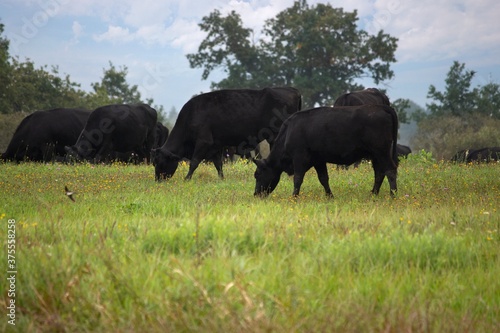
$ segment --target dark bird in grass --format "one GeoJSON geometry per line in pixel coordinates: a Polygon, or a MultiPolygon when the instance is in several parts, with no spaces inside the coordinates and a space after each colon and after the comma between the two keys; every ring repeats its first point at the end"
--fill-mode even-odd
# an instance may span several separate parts
{"type": "Polygon", "coordinates": [[[68,198],[74,202],[75,202],[75,199],[73,198],[73,194],[75,194],[75,192],[69,190],[67,186],[65,186],[65,193],[68,197],[68,198]]]}

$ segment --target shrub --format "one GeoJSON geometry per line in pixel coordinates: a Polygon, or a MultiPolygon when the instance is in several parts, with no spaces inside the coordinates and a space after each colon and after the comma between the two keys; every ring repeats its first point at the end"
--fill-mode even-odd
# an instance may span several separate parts
{"type": "Polygon", "coordinates": [[[482,115],[473,115],[469,117],[443,116],[438,116],[430,117],[420,122],[416,135],[412,138],[411,143],[412,147],[416,150],[423,149],[430,152],[438,159],[449,159],[458,151],[462,149],[500,146],[500,120],[490,117],[482,115]]]}
{"type": "Polygon", "coordinates": [[[17,127],[20,123],[28,114],[23,112],[17,112],[19,113],[5,114],[0,114],[0,153],[4,152],[6,149],[17,127]]]}

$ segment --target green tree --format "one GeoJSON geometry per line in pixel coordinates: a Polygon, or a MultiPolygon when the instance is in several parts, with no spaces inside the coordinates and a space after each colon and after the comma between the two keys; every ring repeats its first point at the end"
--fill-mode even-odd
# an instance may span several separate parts
{"type": "Polygon", "coordinates": [[[9,86],[10,82],[10,65],[8,61],[9,59],[9,40],[1,36],[3,35],[4,29],[4,24],[0,23],[0,113],[7,113],[9,108],[7,87],[9,86]]]}
{"type": "Polygon", "coordinates": [[[94,103],[96,107],[100,105],[109,104],[122,104],[141,103],[141,95],[136,84],[131,86],[127,83],[126,77],[128,73],[128,68],[124,66],[118,69],[109,61],[109,69],[103,69],[104,74],[100,82],[96,82],[91,84],[94,91],[89,94],[90,101],[94,103]]]}
{"type": "Polygon", "coordinates": [[[494,82],[490,82],[485,85],[475,88],[474,89],[474,103],[477,111],[480,113],[493,118],[500,119],[500,85],[494,82]]]}
{"type": "Polygon", "coordinates": [[[430,150],[436,156],[448,159],[458,150],[470,148],[479,148],[487,146],[498,146],[500,142],[500,86],[492,82],[472,88],[472,80],[475,75],[475,71],[466,69],[465,64],[454,61],[445,80],[445,92],[440,92],[432,84],[429,88],[428,98],[433,98],[433,102],[427,105],[429,113],[420,112],[412,118],[418,121],[418,130],[412,141],[414,148],[430,150]]]}
{"type": "Polygon", "coordinates": [[[500,119],[500,87],[497,83],[490,82],[482,86],[472,88],[472,81],[477,72],[465,69],[465,64],[454,60],[445,80],[445,92],[437,91],[434,85],[430,85],[427,97],[436,101],[426,105],[429,111],[431,116],[441,116],[448,115],[460,117],[467,117],[473,114],[481,114],[500,119]]]}
{"type": "Polygon", "coordinates": [[[137,85],[130,86],[127,81],[128,69],[126,66],[121,67],[117,69],[110,61],[108,69],[103,69],[103,76],[100,82],[92,83],[93,92],[88,93],[85,98],[86,104],[89,109],[93,109],[103,105],[114,104],[124,104],[145,103],[154,107],[159,114],[159,119],[163,119],[163,106],[153,105],[154,101],[152,98],[143,99],[137,85]]]}
{"type": "Polygon", "coordinates": [[[274,18],[266,21],[263,31],[263,37],[257,43],[253,42],[253,30],[243,27],[240,15],[233,11],[224,18],[217,9],[201,20],[200,28],[208,34],[199,47],[198,53],[186,55],[192,68],[203,68],[202,79],[206,79],[213,70],[220,68],[228,75],[218,83],[212,82],[212,88],[256,87],[286,85],[295,86],[302,92],[305,106],[330,105],[341,93],[364,88],[354,80],[364,77],[371,77],[376,84],[393,77],[394,73],[390,68],[390,63],[395,62],[394,54],[397,46],[397,39],[381,32],[373,36],[357,27],[357,12],[346,12],[340,8],[334,8],[328,4],[318,4],[310,7],[305,0],[295,1],[293,6],[281,12],[274,18]]]}
{"type": "Polygon", "coordinates": [[[474,71],[465,70],[465,64],[461,64],[455,60],[449,71],[445,80],[445,92],[437,91],[434,85],[430,85],[427,97],[437,101],[426,105],[431,115],[438,116],[445,115],[464,116],[473,112],[475,108],[474,93],[471,89],[471,81],[475,74],[474,71]]]}
{"type": "Polygon", "coordinates": [[[79,85],[71,81],[68,75],[63,78],[59,77],[58,67],[53,67],[49,73],[47,66],[36,68],[33,62],[29,60],[22,62],[15,58],[11,58],[10,79],[6,88],[7,96],[5,103],[7,106],[4,113],[21,112],[32,112],[37,110],[61,107],[74,107],[83,106],[82,96],[84,96],[84,92],[80,90],[79,85]]]}
{"type": "Polygon", "coordinates": [[[49,71],[46,66],[36,68],[34,63],[28,59],[22,62],[18,58],[9,56],[9,40],[2,36],[4,29],[4,25],[0,23],[0,113],[4,113],[25,112],[29,113],[36,110],[67,106],[82,106],[82,99],[84,92],[80,90],[79,85],[71,81],[68,75],[61,77],[56,66],[49,71]]]}

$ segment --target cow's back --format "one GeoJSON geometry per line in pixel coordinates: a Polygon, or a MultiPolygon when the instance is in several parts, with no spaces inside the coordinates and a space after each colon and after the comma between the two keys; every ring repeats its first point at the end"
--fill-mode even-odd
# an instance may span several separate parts
{"type": "Polygon", "coordinates": [[[237,146],[242,142],[252,137],[260,141],[270,138],[276,134],[284,119],[298,110],[301,105],[300,93],[294,88],[265,88],[261,90],[247,89],[231,89],[214,91],[193,97],[183,106],[169,135],[166,145],[166,150],[174,150],[187,142],[193,143],[209,131],[210,139],[225,146],[237,146]]]}
{"type": "Polygon", "coordinates": [[[333,106],[358,106],[368,104],[377,104],[386,105],[390,106],[390,102],[388,97],[382,92],[375,88],[370,88],[366,89],[343,94],[336,99],[333,106]]]}
{"type": "Polygon", "coordinates": [[[284,136],[284,143],[286,154],[293,155],[293,151],[300,150],[316,152],[320,155],[324,155],[328,162],[339,164],[350,164],[376,151],[385,149],[394,145],[392,154],[394,159],[394,163],[397,163],[396,143],[397,139],[397,115],[391,107],[383,105],[366,105],[350,107],[322,107],[298,112],[286,120],[281,129],[279,136],[284,136]]]}
{"type": "Polygon", "coordinates": [[[487,148],[483,148],[472,150],[469,154],[466,159],[467,162],[486,162],[499,161],[500,159],[500,147],[485,147],[487,148]]]}
{"type": "Polygon", "coordinates": [[[64,146],[74,144],[83,128],[85,123],[90,115],[90,111],[85,109],[75,109],[57,108],[59,109],[44,110],[36,111],[24,118],[17,128],[4,156],[7,159],[23,160],[25,158],[36,161],[47,160],[54,156],[47,156],[47,147],[52,146],[54,150],[50,153],[61,156],[65,155],[64,146]]]}
{"type": "Polygon", "coordinates": [[[157,120],[157,112],[147,104],[113,104],[99,107],[91,113],[85,126],[72,150],[76,151],[79,156],[88,159],[106,159],[121,154],[137,153],[141,158],[149,155],[149,152],[153,146],[155,138],[155,131],[157,120]]]}

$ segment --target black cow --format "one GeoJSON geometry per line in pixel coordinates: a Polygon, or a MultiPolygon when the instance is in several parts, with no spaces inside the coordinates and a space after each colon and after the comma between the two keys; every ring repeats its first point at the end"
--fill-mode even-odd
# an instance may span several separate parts
{"type": "MultiPolygon", "coordinates": [[[[367,88],[367,89],[355,91],[348,93],[343,94],[336,99],[333,106],[358,106],[368,104],[374,104],[391,105],[389,99],[386,95],[376,88],[367,88]]],[[[349,165],[341,165],[341,166],[337,166],[337,170],[340,167],[343,169],[348,169],[349,165]]],[[[354,167],[357,168],[361,162],[361,160],[354,162],[354,167]]]]}
{"type": "Polygon", "coordinates": [[[27,160],[40,162],[42,161],[46,162],[54,159],[63,158],[65,154],[64,146],[74,144],[77,140],[91,112],[91,111],[83,109],[76,109],[56,108],[58,109],[36,111],[24,118],[18,126],[6,150],[2,155],[2,160],[9,160],[20,161],[27,160]]]}
{"type": "Polygon", "coordinates": [[[397,153],[398,157],[406,158],[412,152],[410,147],[409,147],[405,145],[397,144],[397,153]]]}
{"type": "Polygon", "coordinates": [[[301,95],[297,89],[288,87],[266,88],[260,90],[245,89],[221,90],[207,93],[196,96],[189,100],[182,108],[165,144],[155,152],[155,176],[157,180],[169,178],[174,174],[181,159],[186,158],[190,160],[189,171],[185,178],[190,179],[201,161],[205,159],[213,162],[218,172],[219,177],[223,178],[222,163],[223,148],[233,146],[237,148],[237,153],[243,155],[256,147],[258,143],[266,139],[271,145],[275,138],[283,121],[301,108],[301,95]]]}
{"type": "Polygon", "coordinates": [[[483,162],[487,163],[495,161],[500,161],[500,147],[488,147],[484,148],[476,149],[469,151],[469,153],[466,158],[467,163],[473,162],[477,162],[478,163],[483,162]]]}
{"type": "Polygon", "coordinates": [[[168,128],[161,123],[157,122],[155,130],[155,138],[153,146],[154,149],[162,147],[168,138],[169,132],[168,128]]]}
{"type": "Polygon", "coordinates": [[[498,161],[500,160],[500,147],[487,147],[478,149],[472,148],[464,149],[457,152],[451,159],[452,162],[463,163],[478,162],[476,163],[484,162],[489,163],[487,162],[498,161]]]}
{"type": "Polygon", "coordinates": [[[396,192],[397,188],[396,180],[398,163],[396,145],[397,141],[398,117],[394,109],[384,105],[365,105],[350,107],[322,107],[298,112],[287,119],[282,126],[268,158],[263,160],[255,160],[257,167],[255,173],[256,185],[254,194],[266,196],[274,190],[278,183],[283,172],[294,175],[294,186],[293,195],[298,196],[305,173],[312,167],[315,168],[320,182],[324,188],[327,195],[332,195],[329,185],[329,180],[326,163],[345,164],[351,164],[363,158],[371,160],[375,175],[375,180],[372,193],[377,194],[386,175],[388,178],[392,196],[396,192]]]}
{"type": "Polygon", "coordinates": [[[142,160],[149,157],[155,140],[155,133],[157,121],[157,111],[145,104],[118,104],[103,106],[95,109],[90,115],[84,129],[81,133],[76,143],[72,146],[65,147],[69,159],[86,160],[93,162],[104,162],[117,159],[126,161],[131,158],[142,160]]]}
{"type": "Polygon", "coordinates": [[[474,150],[472,149],[464,149],[459,151],[451,158],[452,163],[453,162],[461,163],[465,163],[467,162],[467,158],[470,152],[474,150]]]}
{"type": "MultiPolygon", "coordinates": [[[[408,155],[412,152],[410,147],[403,145],[397,144],[397,148],[396,146],[397,152],[398,160],[400,160],[400,158],[407,158],[408,155]]],[[[348,170],[349,166],[350,165],[337,165],[337,170],[341,169],[346,170],[348,170]]],[[[353,162],[353,167],[356,168],[360,165],[362,161],[361,160],[354,163],[353,162]]]]}
{"type": "Polygon", "coordinates": [[[388,97],[383,93],[379,90],[375,88],[369,88],[365,89],[344,94],[338,97],[334,103],[334,106],[355,106],[369,104],[374,104],[391,105],[388,97]]]}

